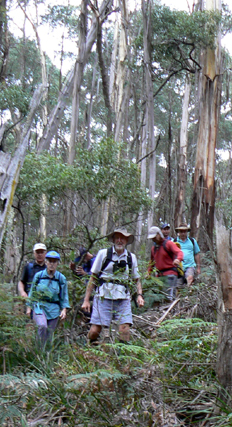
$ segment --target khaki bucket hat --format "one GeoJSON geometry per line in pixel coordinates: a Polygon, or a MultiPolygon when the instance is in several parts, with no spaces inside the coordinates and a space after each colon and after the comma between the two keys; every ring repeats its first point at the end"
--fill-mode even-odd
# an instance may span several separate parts
{"type": "Polygon", "coordinates": [[[187,231],[185,230],[189,231],[192,229],[186,224],[188,223],[183,223],[185,222],[181,223],[180,224],[177,228],[174,229],[177,231],[182,231],[180,230],[187,231]]]}
{"type": "Polygon", "coordinates": [[[134,235],[130,233],[128,233],[126,229],[120,228],[116,228],[114,231],[107,236],[109,241],[112,242],[113,242],[114,236],[115,233],[119,233],[128,238],[128,240],[127,244],[131,244],[134,240],[134,235]]]}

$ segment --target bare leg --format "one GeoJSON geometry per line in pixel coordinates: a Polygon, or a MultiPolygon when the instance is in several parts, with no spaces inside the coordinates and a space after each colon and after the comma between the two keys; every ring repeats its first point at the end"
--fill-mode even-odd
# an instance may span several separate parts
{"type": "Polygon", "coordinates": [[[102,327],[101,325],[96,325],[92,324],[90,329],[88,333],[88,339],[89,337],[90,341],[94,341],[97,340],[100,334],[102,327]]]}
{"type": "Polygon", "coordinates": [[[187,277],[187,285],[190,286],[191,286],[194,280],[194,277],[190,275],[190,276],[187,277]]]}
{"type": "Polygon", "coordinates": [[[119,332],[120,340],[122,340],[124,342],[128,342],[130,338],[130,325],[128,324],[123,324],[119,325],[119,332]]]}

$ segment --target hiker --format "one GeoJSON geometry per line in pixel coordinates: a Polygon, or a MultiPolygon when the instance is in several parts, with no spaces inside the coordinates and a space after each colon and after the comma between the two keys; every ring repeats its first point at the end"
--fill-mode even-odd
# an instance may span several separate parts
{"type": "Polygon", "coordinates": [[[162,223],[161,230],[165,239],[169,240],[173,240],[171,236],[170,238],[170,224],[166,223],[164,223],[163,225],[162,223]]]}
{"type": "Polygon", "coordinates": [[[183,253],[181,249],[174,243],[170,240],[165,239],[163,234],[159,227],[153,226],[149,229],[148,239],[152,239],[154,243],[151,250],[151,257],[150,262],[148,268],[148,272],[147,276],[150,276],[155,267],[155,275],[158,277],[163,277],[167,278],[168,292],[168,299],[172,301],[176,296],[176,291],[177,281],[178,275],[177,268],[183,259],[183,253]]]}
{"type": "Polygon", "coordinates": [[[28,294],[35,274],[45,269],[46,268],[45,261],[45,257],[47,250],[45,244],[41,243],[36,243],[33,248],[33,252],[35,260],[34,262],[30,262],[25,265],[22,274],[21,279],[18,283],[18,292],[21,297],[26,298],[28,297],[28,294]]]}
{"type": "Polygon", "coordinates": [[[131,300],[129,288],[130,276],[137,286],[137,303],[140,308],[144,305],[144,300],[142,294],[142,287],[138,271],[137,260],[135,255],[127,250],[126,246],[134,241],[134,236],[125,229],[118,228],[108,235],[108,240],[113,243],[112,248],[104,249],[100,250],[93,265],[82,308],[82,309],[90,313],[90,297],[95,285],[96,289],[93,304],[93,308],[90,322],[91,326],[88,336],[90,343],[96,343],[101,331],[102,326],[109,327],[113,318],[119,323],[119,334],[121,342],[128,342],[130,338],[130,326],[134,322],[132,321],[131,300]]]}
{"type": "Polygon", "coordinates": [[[69,307],[69,301],[67,283],[64,275],[57,271],[58,264],[60,260],[60,256],[58,252],[54,251],[49,251],[46,255],[45,261],[46,265],[46,269],[37,273],[34,277],[27,302],[27,312],[28,316],[33,308],[33,319],[38,328],[38,341],[43,347],[48,340],[51,340],[52,335],[58,323],[59,319],[63,320],[66,318],[67,310],[69,307]]]}
{"type": "Polygon", "coordinates": [[[175,229],[179,236],[173,240],[179,242],[184,255],[183,266],[185,278],[189,287],[193,283],[196,272],[198,275],[201,273],[200,262],[200,249],[196,240],[192,237],[188,237],[188,233],[191,229],[186,223],[182,223],[175,229]]]}
{"type": "Polygon", "coordinates": [[[75,276],[79,277],[83,277],[87,276],[87,282],[89,278],[88,276],[92,275],[91,274],[91,269],[95,260],[96,256],[90,253],[86,248],[82,247],[81,247],[79,251],[79,255],[75,260],[71,262],[69,266],[75,276]],[[81,265],[75,266],[81,261],[82,261],[81,265]]]}

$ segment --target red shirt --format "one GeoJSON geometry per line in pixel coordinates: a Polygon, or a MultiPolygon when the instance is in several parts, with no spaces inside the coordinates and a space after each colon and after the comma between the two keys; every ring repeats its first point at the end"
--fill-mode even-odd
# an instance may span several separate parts
{"type": "Polygon", "coordinates": [[[151,273],[154,267],[160,272],[160,275],[178,275],[177,271],[173,270],[174,267],[172,262],[176,259],[183,262],[183,252],[175,243],[170,240],[163,240],[162,245],[154,245],[151,250],[151,258],[148,269],[148,272],[151,273]],[[164,249],[163,242],[165,241],[165,247],[164,249]]]}

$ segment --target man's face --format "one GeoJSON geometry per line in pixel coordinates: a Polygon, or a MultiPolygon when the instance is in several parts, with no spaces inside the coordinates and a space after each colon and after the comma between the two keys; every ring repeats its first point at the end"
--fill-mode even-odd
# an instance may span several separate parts
{"type": "Polygon", "coordinates": [[[44,264],[45,259],[46,251],[42,249],[37,249],[39,250],[34,251],[34,256],[37,264],[42,265],[44,264]]]}
{"type": "Polygon", "coordinates": [[[127,244],[128,240],[129,239],[120,233],[116,232],[114,235],[114,239],[113,240],[116,252],[117,251],[123,252],[127,244]]]}
{"type": "Polygon", "coordinates": [[[188,231],[186,230],[180,230],[179,232],[179,236],[182,241],[185,241],[187,239],[187,235],[188,231]]]}
{"type": "Polygon", "coordinates": [[[169,236],[170,232],[170,227],[166,227],[162,229],[162,232],[165,238],[169,236]]]}
{"type": "Polygon", "coordinates": [[[153,238],[152,239],[156,244],[160,244],[162,241],[163,240],[159,233],[157,233],[157,235],[153,238]]]}

